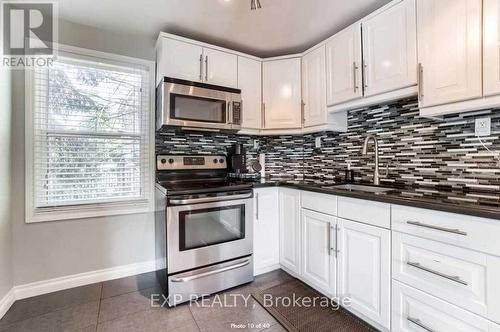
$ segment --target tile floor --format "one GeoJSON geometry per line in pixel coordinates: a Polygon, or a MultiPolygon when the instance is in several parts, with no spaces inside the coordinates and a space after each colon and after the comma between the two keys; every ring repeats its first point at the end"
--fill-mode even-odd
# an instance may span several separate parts
{"type": "Polygon", "coordinates": [[[173,331],[177,332],[206,331],[257,331],[276,332],[285,331],[275,319],[249,295],[255,290],[268,288],[290,280],[291,276],[281,270],[277,270],[257,277],[254,282],[219,294],[218,299],[225,302],[213,302],[214,297],[191,305],[184,304],[173,308],[156,308],[151,306],[151,294],[159,293],[159,288],[154,273],[150,273],[66,290],[17,301],[0,321],[0,332],[25,331],[78,331],[82,332],[99,331],[173,331]],[[240,328],[243,324],[247,328],[240,328]],[[249,323],[256,324],[252,327],[249,323]],[[239,324],[238,328],[233,324],[239,324]]]}

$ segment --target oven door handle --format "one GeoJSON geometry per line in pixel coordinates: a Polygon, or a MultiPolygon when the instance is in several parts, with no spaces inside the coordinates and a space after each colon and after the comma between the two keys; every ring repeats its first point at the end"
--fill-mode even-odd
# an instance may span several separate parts
{"type": "Polygon", "coordinates": [[[247,265],[251,262],[248,259],[244,261],[243,262],[232,265],[218,269],[186,277],[176,278],[172,278],[171,281],[174,282],[187,282],[212,275],[222,273],[231,270],[236,269],[247,265]]]}
{"type": "Polygon", "coordinates": [[[204,203],[215,202],[231,200],[242,199],[250,198],[252,196],[252,192],[247,194],[229,195],[228,196],[208,197],[201,198],[185,199],[171,199],[170,202],[172,204],[182,205],[193,204],[204,203]]]}

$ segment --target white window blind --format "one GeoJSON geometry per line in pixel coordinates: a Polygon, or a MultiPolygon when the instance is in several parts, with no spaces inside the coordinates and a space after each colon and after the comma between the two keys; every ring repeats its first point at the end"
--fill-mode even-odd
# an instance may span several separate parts
{"type": "Polygon", "coordinates": [[[72,55],[65,53],[59,56],[52,67],[34,69],[32,86],[33,160],[33,198],[34,208],[45,208],[116,202],[140,201],[148,199],[149,173],[149,73],[147,68],[115,62],[105,59],[72,55]]]}

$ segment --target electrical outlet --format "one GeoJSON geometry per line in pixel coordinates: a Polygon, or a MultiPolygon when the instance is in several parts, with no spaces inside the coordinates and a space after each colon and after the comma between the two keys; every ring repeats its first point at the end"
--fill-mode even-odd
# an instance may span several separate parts
{"type": "Polygon", "coordinates": [[[259,140],[255,139],[254,141],[253,139],[253,147],[254,149],[258,149],[259,147],[259,140]]]}
{"type": "Polygon", "coordinates": [[[490,136],[491,134],[491,119],[490,117],[487,117],[483,118],[477,118],[475,121],[475,136],[479,137],[486,136],[490,136]]]}
{"type": "Polygon", "coordinates": [[[315,148],[321,148],[322,143],[321,141],[321,137],[316,137],[315,142],[315,148]]]}

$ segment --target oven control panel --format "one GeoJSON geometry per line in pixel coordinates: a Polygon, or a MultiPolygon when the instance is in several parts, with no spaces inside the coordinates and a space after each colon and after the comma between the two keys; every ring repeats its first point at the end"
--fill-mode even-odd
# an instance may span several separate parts
{"type": "Polygon", "coordinates": [[[210,156],[190,155],[157,155],[157,170],[161,171],[164,170],[171,170],[210,169],[223,169],[227,168],[226,156],[214,155],[210,156]]]}

